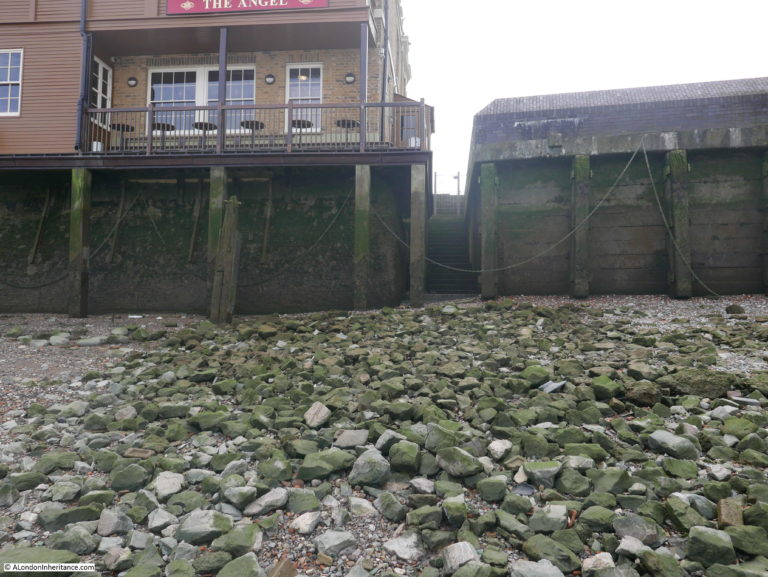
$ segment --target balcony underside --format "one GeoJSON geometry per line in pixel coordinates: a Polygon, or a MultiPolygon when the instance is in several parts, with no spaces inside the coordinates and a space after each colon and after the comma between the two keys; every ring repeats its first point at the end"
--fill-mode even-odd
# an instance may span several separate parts
{"type": "Polygon", "coordinates": [[[146,156],[128,155],[105,155],[93,154],[0,156],[0,170],[68,170],[74,168],[83,168],[109,170],[190,168],[198,167],[203,168],[214,166],[223,166],[233,168],[325,166],[354,166],[359,165],[386,166],[431,165],[432,153],[428,151],[396,151],[394,152],[338,152],[264,153],[254,154],[245,152],[222,154],[209,153],[193,154],[171,154],[146,156]]]}
{"type": "MultiPolygon", "coordinates": [[[[246,52],[296,50],[316,50],[360,48],[360,22],[325,23],[322,27],[311,24],[291,24],[264,26],[243,25],[229,27],[228,52],[246,52]]],[[[94,33],[94,42],[100,53],[116,56],[126,56],[144,54],[169,54],[214,53],[219,49],[220,31],[218,27],[200,27],[190,28],[142,29],[98,31],[94,33]]]]}

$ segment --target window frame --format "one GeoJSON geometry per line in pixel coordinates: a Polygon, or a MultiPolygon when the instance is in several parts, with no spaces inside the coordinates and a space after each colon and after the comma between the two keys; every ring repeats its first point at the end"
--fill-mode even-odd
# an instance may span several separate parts
{"type": "Polygon", "coordinates": [[[9,96],[8,101],[18,100],[18,111],[10,111],[0,112],[0,117],[21,117],[23,90],[24,56],[24,49],[0,49],[0,53],[4,53],[8,55],[9,59],[8,71],[11,69],[10,60],[13,54],[20,54],[19,69],[19,77],[18,81],[13,81],[9,80],[0,82],[0,85],[8,86],[10,91],[10,87],[14,86],[18,86],[18,96],[14,99],[9,96]]]}
{"type": "MultiPolygon", "coordinates": [[[[195,72],[195,82],[194,107],[209,106],[208,94],[209,80],[209,72],[219,70],[217,66],[172,66],[170,67],[152,67],[147,70],[147,84],[146,101],[148,106],[153,102],[152,95],[152,75],[158,73],[195,72]]],[[[227,66],[227,72],[239,70],[253,71],[253,99],[252,104],[256,104],[257,92],[257,77],[255,65],[239,65],[227,66]]],[[[208,122],[208,110],[197,110],[193,122],[201,121],[208,122]]],[[[179,128],[171,132],[198,133],[204,132],[191,126],[190,128],[179,128]]],[[[155,106],[155,111],[162,110],[172,110],[174,106],[155,106]]],[[[227,133],[248,132],[244,129],[227,129],[227,133]]],[[[215,134],[218,129],[210,132],[215,134]]]]}
{"type": "MultiPolygon", "coordinates": [[[[319,96],[317,104],[323,104],[324,86],[324,68],[322,62],[313,62],[309,63],[290,63],[286,64],[285,101],[289,105],[291,101],[298,100],[304,100],[308,99],[299,97],[295,98],[291,98],[291,71],[296,69],[307,68],[309,69],[316,68],[320,70],[319,96]]],[[[305,129],[293,128],[288,125],[288,119],[286,114],[286,132],[290,129],[294,133],[318,133],[322,131],[322,109],[316,109],[318,110],[309,112],[308,116],[315,116],[319,118],[319,122],[314,123],[312,128],[305,129]]],[[[294,119],[300,118],[294,112],[294,119]]]]}
{"type": "MultiPolygon", "coordinates": [[[[89,107],[100,109],[108,109],[112,107],[112,100],[114,72],[111,66],[107,65],[104,61],[97,57],[93,56],[90,81],[91,80],[88,99],[89,107]],[[100,101],[103,98],[106,102],[106,106],[97,105],[93,107],[92,98],[95,94],[100,101]],[[101,90],[104,80],[104,73],[107,72],[107,92],[105,95],[101,90]],[[98,72],[96,81],[98,86],[93,85],[94,66],[98,67],[98,72]]],[[[95,123],[106,129],[110,122],[109,113],[105,113],[101,119],[95,120],[95,123]]]]}
{"type": "MultiPolygon", "coordinates": [[[[225,92],[229,91],[230,82],[245,83],[252,83],[253,93],[252,99],[240,98],[227,98],[225,93],[225,103],[228,105],[244,105],[256,103],[256,94],[257,88],[255,67],[241,67],[226,67],[227,78],[225,92]],[[252,80],[230,80],[231,73],[236,72],[252,72],[252,80]]],[[[210,95],[210,88],[215,85],[218,93],[218,79],[212,82],[210,78],[212,71],[218,76],[219,68],[213,68],[207,70],[205,74],[206,94],[206,106],[217,105],[218,99],[212,102],[210,95]]],[[[255,119],[255,110],[251,108],[246,115],[242,115],[234,118],[239,126],[235,127],[226,127],[226,133],[244,133],[248,132],[238,121],[255,119]]],[[[226,119],[227,125],[233,117],[227,114],[226,119]]],[[[218,111],[207,111],[208,114],[218,111]]]]}

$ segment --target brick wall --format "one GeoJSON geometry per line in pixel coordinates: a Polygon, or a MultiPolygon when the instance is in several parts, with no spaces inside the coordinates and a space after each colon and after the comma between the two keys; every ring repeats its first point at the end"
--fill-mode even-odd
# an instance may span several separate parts
{"type": "MultiPolygon", "coordinates": [[[[256,66],[256,104],[269,105],[280,105],[286,102],[287,65],[291,64],[320,63],[323,68],[323,103],[359,103],[359,79],[353,84],[346,84],[344,77],[349,71],[359,77],[359,50],[314,50],[310,51],[294,51],[243,53],[230,54],[230,66],[256,66]],[[276,82],[270,86],[263,81],[267,73],[276,76],[276,82]]],[[[149,69],[155,67],[193,68],[198,66],[217,67],[217,54],[200,55],[176,55],[167,57],[151,56],[123,57],[114,62],[113,108],[143,107],[147,105],[149,69]],[[127,82],[129,77],[136,77],[140,83],[134,88],[128,87],[127,82]]],[[[369,101],[378,101],[380,94],[380,66],[375,49],[369,52],[369,68],[368,91],[369,101]]]]}

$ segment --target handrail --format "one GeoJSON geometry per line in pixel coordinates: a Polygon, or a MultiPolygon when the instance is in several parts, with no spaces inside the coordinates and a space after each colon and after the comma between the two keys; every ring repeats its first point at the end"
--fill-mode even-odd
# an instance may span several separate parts
{"type": "Polygon", "coordinates": [[[403,150],[428,151],[431,132],[430,119],[423,101],[417,102],[299,104],[292,101],[285,104],[238,104],[191,106],[162,106],[152,103],[145,107],[105,108],[88,108],[85,112],[85,152],[97,153],[144,154],[182,153],[277,152],[286,153],[320,151],[359,152],[380,152],[403,150]]]}
{"type": "MultiPolygon", "coordinates": [[[[290,108],[297,109],[344,109],[361,108],[365,109],[372,108],[421,108],[422,102],[399,102],[358,104],[354,103],[331,104],[327,103],[309,104],[296,104],[291,102],[283,105],[271,105],[241,104],[235,105],[229,104],[221,107],[225,110],[286,110],[290,108]]],[[[160,107],[152,104],[146,107],[98,108],[87,108],[88,112],[97,113],[124,112],[145,112],[153,109],[157,111],[216,111],[220,107],[213,105],[160,107]]]]}

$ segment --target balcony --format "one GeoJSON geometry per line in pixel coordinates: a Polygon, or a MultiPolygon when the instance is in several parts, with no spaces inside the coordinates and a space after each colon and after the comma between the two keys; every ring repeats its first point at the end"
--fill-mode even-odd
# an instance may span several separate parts
{"type": "Polygon", "coordinates": [[[286,105],[270,106],[242,105],[167,107],[88,109],[85,120],[83,153],[90,155],[125,155],[129,156],[251,154],[354,153],[374,153],[428,151],[432,132],[431,109],[423,103],[409,101],[391,103],[286,105]]]}

